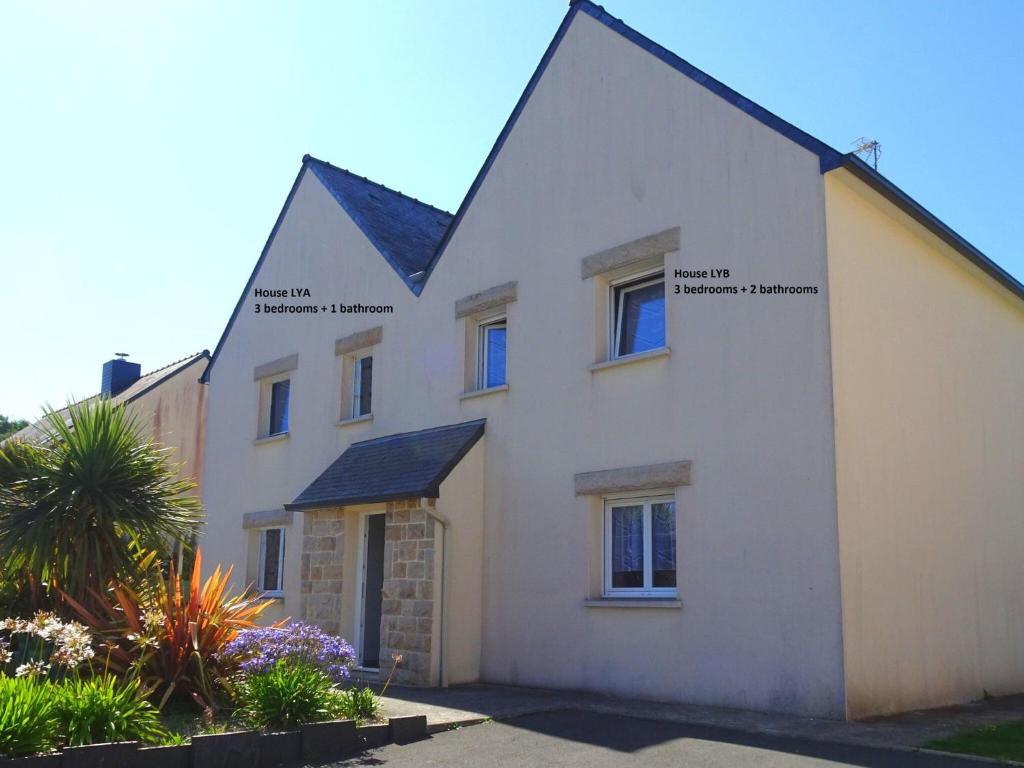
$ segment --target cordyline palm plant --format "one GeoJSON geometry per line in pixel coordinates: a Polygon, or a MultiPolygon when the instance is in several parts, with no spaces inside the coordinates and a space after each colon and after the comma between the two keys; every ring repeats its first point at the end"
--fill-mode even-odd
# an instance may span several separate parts
{"type": "Polygon", "coordinates": [[[122,676],[138,675],[147,694],[155,696],[161,708],[175,693],[188,696],[204,709],[213,707],[217,683],[226,683],[237,662],[220,654],[224,646],[236,637],[240,630],[255,627],[256,620],[271,603],[262,599],[258,593],[231,595],[228,590],[232,568],[222,571],[220,566],[203,582],[201,551],[197,550],[187,590],[182,590],[182,579],[172,564],[169,582],[163,580],[154,552],[144,557],[140,566],[151,575],[134,586],[123,584],[112,587],[108,596],[94,592],[90,609],[65,594],[65,599],[80,619],[104,640],[108,669],[122,676]]]}
{"type": "Polygon", "coordinates": [[[0,447],[0,564],[7,573],[23,573],[31,583],[59,588],[86,603],[90,594],[104,591],[111,580],[135,573],[141,549],[167,553],[175,542],[189,543],[202,520],[198,500],[185,494],[195,488],[193,481],[178,479],[166,449],[143,437],[138,421],[124,409],[103,398],[68,407],[65,415],[48,409],[44,421],[44,439],[37,444],[9,442],[0,447]]]}

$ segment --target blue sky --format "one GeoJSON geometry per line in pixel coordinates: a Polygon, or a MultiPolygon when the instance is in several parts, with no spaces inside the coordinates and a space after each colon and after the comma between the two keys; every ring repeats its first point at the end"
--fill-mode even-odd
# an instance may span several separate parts
{"type": "MultiPolygon", "coordinates": [[[[307,151],[454,212],[566,10],[565,0],[394,2],[182,2],[171,3],[8,3],[0,11],[0,272],[6,321],[0,413],[34,418],[41,404],[90,395],[98,389],[101,362],[124,350],[147,371],[202,349],[214,347],[307,151]]],[[[1024,98],[1023,3],[1016,0],[864,2],[684,0],[606,1],[608,11],[765,107],[844,152],[864,134],[882,142],[881,171],[1014,275],[1024,280],[1024,98]]]]}

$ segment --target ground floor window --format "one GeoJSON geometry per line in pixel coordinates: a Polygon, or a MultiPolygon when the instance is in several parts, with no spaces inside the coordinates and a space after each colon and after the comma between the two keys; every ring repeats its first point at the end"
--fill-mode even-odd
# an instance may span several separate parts
{"type": "Polygon", "coordinates": [[[257,578],[257,588],[266,594],[272,596],[280,596],[283,592],[283,573],[285,538],[285,528],[267,528],[260,531],[260,543],[257,578]]]}
{"type": "Polygon", "coordinates": [[[605,504],[605,594],[609,596],[636,596],[667,597],[676,595],[676,532],[675,503],[672,496],[607,500],[605,504]]]}

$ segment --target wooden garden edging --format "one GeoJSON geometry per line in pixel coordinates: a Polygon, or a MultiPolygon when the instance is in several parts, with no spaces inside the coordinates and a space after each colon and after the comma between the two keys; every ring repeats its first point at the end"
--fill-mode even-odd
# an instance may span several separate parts
{"type": "Polygon", "coordinates": [[[382,746],[389,743],[405,744],[428,737],[426,716],[391,717],[388,723],[358,726],[352,719],[309,724],[296,731],[273,733],[246,731],[194,736],[189,745],[155,747],[140,747],[137,742],[102,744],[65,748],[59,753],[19,758],[0,758],[0,767],[43,768],[233,768],[240,765],[249,768],[288,768],[299,765],[325,763],[353,756],[362,750],[382,746]]]}

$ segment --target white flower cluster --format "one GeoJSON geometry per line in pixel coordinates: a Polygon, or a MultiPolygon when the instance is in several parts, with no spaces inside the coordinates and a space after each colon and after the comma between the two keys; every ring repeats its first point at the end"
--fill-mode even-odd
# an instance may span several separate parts
{"type": "MultiPolygon", "coordinates": [[[[33,636],[42,641],[43,646],[49,648],[49,657],[47,661],[39,659],[29,661],[18,666],[15,672],[16,677],[46,674],[52,666],[73,668],[95,656],[88,630],[82,624],[73,621],[63,622],[52,613],[40,611],[30,620],[7,618],[0,621],[0,630],[4,630],[12,635],[21,634],[33,636]]],[[[13,657],[9,640],[0,638],[0,664],[8,664],[13,657]]]]}

